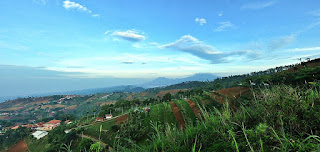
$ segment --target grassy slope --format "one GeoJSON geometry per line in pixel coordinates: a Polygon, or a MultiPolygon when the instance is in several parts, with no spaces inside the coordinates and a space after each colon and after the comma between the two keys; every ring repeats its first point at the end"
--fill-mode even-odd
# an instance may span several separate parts
{"type": "Polygon", "coordinates": [[[25,139],[25,140],[29,150],[32,152],[42,152],[47,151],[50,145],[47,141],[47,136],[45,136],[45,137],[38,140],[30,136],[25,139]],[[42,146],[39,146],[40,145],[42,146]]]}
{"type": "MultiPolygon", "coordinates": [[[[145,122],[150,122],[150,121],[154,122],[158,122],[156,123],[162,125],[168,124],[171,124],[175,126],[177,126],[177,123],[173,114],[171,107],[168,103],[161,103],[150,107],[151,109],[149,114],[147,118],[146,116],[147,121],[145,122]]],[[[148,124],[147,124],[145,125],[150,125],[148,124]]]]}
{"type": "Polygon", "coordinates": [[[103,122],[97,123],[93,125],[88,126],[84,128],[83,134],[87,135],[96,139],[99,139],[100,130],[100,126],[102,126],[101,136],[101,140],[105,143],[110,143],[110,141],[109,140],[115,137],[115,133],[111,128],[114,124],[114,119],[111,120],[103,122]]]}

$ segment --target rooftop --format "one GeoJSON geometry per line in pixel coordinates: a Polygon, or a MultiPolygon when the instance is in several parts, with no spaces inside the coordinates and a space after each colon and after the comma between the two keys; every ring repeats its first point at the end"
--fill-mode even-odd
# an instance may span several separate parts
{"type": "Polygon", "coordinates": [[[52,120],[46,123],[47,124],[56,124],[61,122],[61,120],[52,120]]]}

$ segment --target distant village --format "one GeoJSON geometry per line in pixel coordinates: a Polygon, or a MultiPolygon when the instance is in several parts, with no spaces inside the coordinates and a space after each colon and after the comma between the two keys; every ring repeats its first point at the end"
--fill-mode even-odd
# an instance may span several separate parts
{"type": "MultiPolygon", "coordinates": [[[[15,130],[19,128],[20,127],[25,127],[31,129],[35,131],[31,134],[37,139],[40,139],[48,135],[48,132],[53,129],[59,126],[63,123],[67,125],[73,123],[72,121],[68,120],[62,122],[61,120],[55,120],[55,119],[48,122],[41,122],[35,123],[35,120],[29,120],[30,123],[26,124],[17,124],[13,126],[4,128],[0,131],[0,135],[10,129],[15,130]]],[[[109,120],[113,118],[112,114],[106,114],[105,117],[98,117],[94,120],[97,122],[101,122],[109,120]]],[[[71,131],[69,130],[65,130],[65,133],[69,133],[71,131]]],[[[1,125],[0,128],[2,127],[1,125]]]]}

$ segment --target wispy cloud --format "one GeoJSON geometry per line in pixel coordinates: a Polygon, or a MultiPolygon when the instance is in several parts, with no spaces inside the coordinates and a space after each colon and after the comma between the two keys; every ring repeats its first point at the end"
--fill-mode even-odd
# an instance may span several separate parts
{"type": "Polygon", "coordinates": [[[245,55],[249,53],[251,53],[251,51],[245,51],[229,52],[225,52],[217,51],[214,47],[203,42],[190,35],[184,35],[178,40],[172,43],[166,44],[159,47],[162,48],[170,48],[175,50],[189,53],[202,59],[204,59],[210,61],[212,65],[213,64],[221,63],[225,62],[229,62],[232,57],[245,55]]]}
{"type": "Polygon", "coordinates": [[[268,47],[267,45],[269,51],[273,51],[283,48],[287,46],[291,43],[296,39],[296,35],[292,34],[290,35],[284,36],[277,38],[273,39],[269,42],[268,47]]]}
{"type": "Polygon", "coordinates": [[[203,25],[207,23],[206,19],[202,18],[197,18],[196,17],[195,22],[201,25],[203,25]]]}
{"type": "Polygon", "coordinates": [[[319,9],[317,10],[316,10],[309,12],[311,15],[318,17],[320,17],[320,9],[319,9]]]}
{"type": "Polygon", "coordinates": [[[63,1],[63,7],[66,9],[76,9],[82,11],[91,13],[91,10],[90,10],[86,7],[78,3],[67,0],[63,1]]]}
{"type": "Polygon", "coordinates": [[[275,1],[256,1],[258,2],[253,2],[242,5],[241,9],[249,9],[256,10],[266,8],[271,6],[275,4],[277,2],[275,1]]]}
{"type": "Polygon", "coordinates": [[[46,5],[47,1],[48,0],[33,0],[33,2],[41,5],[46,5]]]}
{"type": "Polygon", "coordinates": [[[218,15],[219,17],[223,16],[223,12],[219,12],[218,15]]]}
{"type": "MultiPolygon", "coordinates": [[[[146,36],[142,34],[144,33],[140,33],[135,30],[129,30],[125,31],[116,31],[109,35],[114,36],[115,36],[122,39],[130,41],[135,42],[141,41],[146,39],[146,36]]],[[[111,33],[110,32],[110,31],[106,31],[105,34],[111,33]]]]}
{"type": "Polygon", "coordinates": [[[133,61],[123,61],[125,62],[120,62],[123,64],[133,64],[133,61]]]}
{"type": "Polygon", "coordinates": [[[227,29],[234,28],[234,26],[230,21],[226,21],[224,22],[220,22],[218,27],[214,29],[215,32],[219,32],[224,31],[227,29]]]}

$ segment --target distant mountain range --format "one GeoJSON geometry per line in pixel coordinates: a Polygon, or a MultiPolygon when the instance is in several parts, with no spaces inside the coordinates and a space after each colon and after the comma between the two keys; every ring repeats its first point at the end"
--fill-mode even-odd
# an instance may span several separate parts
{"type": "Polygon", "coordinates": [[[102,88],[88,89],[73,91],[63,92],[60,94],[66,95],[70,95],[74,94],[81,95],[87,95],[99,93],[104,93],[121,92],[142,92],[146,90],[144,88],[131,85],[121,85],[123,86],[118,86],[102,88]]]}
{"type": "Polygon", "coordinates": [[[169,79],[171,78],[160,77],[148,82],[144,83],[140,85],[124,85],[111,87],[99,88],[87,89],[71,91],[54,92],[48,93],[33,94],[21,96],[0,96],[0,102],[4,102],[3,101],[15,99],[21,97],[26,97],[30,96],[37,97],[47,96],[54,95],[75,95],[73,94],[80,95],[87,95],[99,93],[103,93],[122,92],[142,92],[146,90],[144,89],[150,88],[167,86],[176,84],[189,81],[211,81],[218,77],[214,75],[209,73],[199,73],[188,77],[183,78],[169,79]]]}
{"type": "Polygon", "coordinates": [[[212,81],[218,77],[213,74],[209,73],[200,73],[184,78],[168,79],[170,78],[160,77],[155,79],[149,82],[139,85],[138,86],[145,88],[150,88],[166,86],[180,83],[190,81],[212,81]]]}
{"type": "Polygon", "coordinates": [[[146,90],[144,88],[131,85],[121,85],[123,86],[118,86],[102,88],[87,89],[71,91],[60,92],[48,93],[35,94],[22,96],[0,96],[0,102],[7,101],[5,100],[10,100],[18,98],[33,97],[40,97],[54,95],[88,95],[100,93],[104,93],[121,92],[142,92],[146,90]]]}

